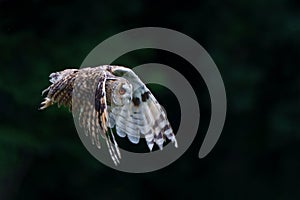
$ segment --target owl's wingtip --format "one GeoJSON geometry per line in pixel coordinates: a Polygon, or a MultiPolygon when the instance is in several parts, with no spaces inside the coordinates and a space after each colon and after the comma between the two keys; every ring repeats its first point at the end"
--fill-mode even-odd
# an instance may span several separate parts
{"type": "Polygon", "coordinates": [[[171,142],[173,142],[175,147],[178,148],[178,144],[176,139],[173,141],[171,142]]]}
{"type": "Polygon", "coordinates": [[[154,145],[154,143],[148,143],[148,147],[150,151],[151,153],[154,145]]]}

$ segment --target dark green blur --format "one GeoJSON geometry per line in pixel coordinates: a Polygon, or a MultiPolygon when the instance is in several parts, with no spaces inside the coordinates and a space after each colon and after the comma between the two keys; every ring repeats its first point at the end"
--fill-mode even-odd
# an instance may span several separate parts
{"type": "MultiPolygon", "coordinates": [[[[13,199],[37,200],[42,199],[218,199],[300,199],[300,57],[300,3],[296,0],[241,0],[189,2],[176,3],[175,1],[110,1],[105,3],[98,1],[28,1],[0,0],[0,196],[0,200],[13,199]],[[213,58],[221,73],[225,84],[228,101],[228,111],[225,126],[219,141],[211,153],[203,159],[198,159],[198,152],[208,126],[210,117],[210,102],[208,92],[202,79],[185,60],[167,52],[155,50],[144,50],[131,52],[119,58],[115,63],[132,67],[138,65],[151,62],[167,64],[179,70],[190,82],[197,92],[201,113],[200,129],[196,139],[187,152],[178,160],[162,170],[145,174],[129,174],[116,171],[105,166],[92,157],[82,144],[77,134],[71,114],[64,108],[59,109],[54,106],[44,111],[37,111],[42,98],[41,91],[49,85],[48,78],[50,73],[68,68],[78,68],[87,54],[97,45],[106,38],[122,31],[143,26],[155,26],[173,29],[188,35],[200,43],[213,58]]],[[[167,99],[170,92],[161,87],[153,85],[153,90],[168,112],[171,123],[177,129],[179,124],[178,103],[167,99]]],[[[148,149],[143,140],[136,150],[144,152],[148,149]]],[[[124,148],[130,149],[130,144],[126,141],[120,141],[124,148]]]]}

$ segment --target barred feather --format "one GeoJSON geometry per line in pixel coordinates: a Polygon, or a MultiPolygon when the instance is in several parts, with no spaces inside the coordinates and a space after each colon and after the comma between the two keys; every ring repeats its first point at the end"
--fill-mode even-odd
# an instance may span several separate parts
{"type": "Polygon", "coordinates": [[[117,165],[121,156],[118,146],[111,128],[116,127],[117,135],[121,137],[127,137],[129,141],[135,144],[140,141],[141,136],[145,137],[146,142],[151,152],[155,143],[162,151],[165,138],[167,138],[173,142],[176,148],[178,146],[176,139],[165,112],[150,91],[132,70],[124,67],[104,65],[99,67],[78,69],[67,69],[60,72],[52,73],[49,77],[52,84],[41,93],[46,95],[46,96],[40,107],[41,110],[46,108],[55,103],[59,106],[64,105],[70,109],[84,131],[86,136],[90,136],[92,144],[100,148],[100,139],[104,138],[113,162],[117,165]]]}

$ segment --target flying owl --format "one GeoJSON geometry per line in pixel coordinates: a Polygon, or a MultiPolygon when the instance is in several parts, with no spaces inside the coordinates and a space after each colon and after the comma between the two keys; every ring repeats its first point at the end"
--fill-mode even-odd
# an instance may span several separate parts
{"type": "Polygon", "coordinates": [[[68,69],[58,72],[50,74],[49,78],[52,84],[41,93],[47,95],[39,108],[42,110],[55,103],[59,106],[63,105],[69,108],[75,119],[83,130],[86,136],[90,137],[92,143],[99,148],[101,147],[100,142],[101,138],[105,140],[112,159],[116,166],[120,161],[121,155],[112,130],[115,126],[117,135],[121,137],[127,137],[131,143],[137,144],[142,135],[145,139],[148,147],[151,151],[155,143],[162,150],[166,137],[177,147],[177,142],[174,134],[165,112],[154,96],[146,86],[132,70],[126,67],[118,66],[102,65],[104,66],[81,68],[83,69],[68,69]]]}

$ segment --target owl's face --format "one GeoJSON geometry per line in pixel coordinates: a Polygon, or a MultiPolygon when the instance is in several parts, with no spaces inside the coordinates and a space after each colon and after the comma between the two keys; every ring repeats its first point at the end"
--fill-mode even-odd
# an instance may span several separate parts
{"type": "Polygon", "coordinates": [[[127,104],[131,101],[132,97],[132,86],[126,79],[120,78],[121,79],[115,82],[115,86],[113,87],[112,96],[112,100],[115,105],[120,106],[127,104]]]}

